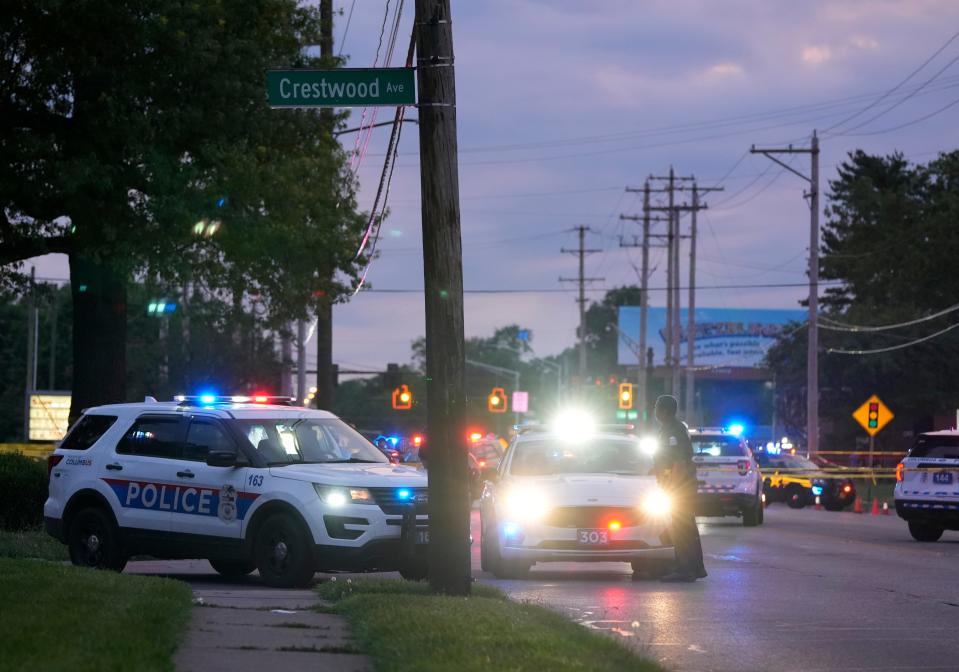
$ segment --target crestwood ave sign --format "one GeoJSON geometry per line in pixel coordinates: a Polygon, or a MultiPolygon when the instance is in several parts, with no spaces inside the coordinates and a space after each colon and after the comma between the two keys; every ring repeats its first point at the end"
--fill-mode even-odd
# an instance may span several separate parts
{"type": "Polygon", "coordinates": [[[267,71],[267,83],[268,103],[274,108],[395,106],[415,104],[414,70],[410,68],[388,68],[384,69],[345,69],[323,70],[308,69],[267,71]]]}

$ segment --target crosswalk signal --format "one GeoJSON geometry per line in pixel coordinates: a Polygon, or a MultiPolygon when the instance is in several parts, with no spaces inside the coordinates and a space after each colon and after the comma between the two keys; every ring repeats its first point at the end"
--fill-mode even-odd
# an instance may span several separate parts
{"type": "Polygon", "coordinates": [[[506,394],[504,388],[499,387],[493,388],[488,398],[488,410],[492,413],[505,413],[507,409],[507,403],[506,394]]]}
{"type": "Polygon", "coordinates": [[[879,408],[879,403],[869,403],[867,424],[869,429],[878,428],[879,408]]]}
{"type": "Polygon", "coordinates": [[[630,383],[620,383],[619,386],[618,403],[619,409],[630,410],[633,408],[633,385],[630,383]]]}
{"type": "Polygon", "coordinates": [[[410,410],[412,407],[412,402],[413,400],[411,392],[407,384],[402,384],[398,387],[393,389],[392,396],[392,408],[396,410],[410,410]]]}

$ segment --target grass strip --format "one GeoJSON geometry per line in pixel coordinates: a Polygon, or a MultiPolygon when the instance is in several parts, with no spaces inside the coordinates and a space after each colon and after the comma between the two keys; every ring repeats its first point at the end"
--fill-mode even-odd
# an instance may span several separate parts
{"type": "Polygon", "coordinates": [[[52,561],[65,561],[69,559],[66,545],[61,543],[42,530],[28,530],[26,531],[0,531],[0,557],[15,558],[35,558],[52,561]]]}
{"type": "Polygon", "coordinates": [[[71,671],[100,670],[122,672],[172,670],[172,655],[187,625],[192,595],[188,585],[169,579],[125,575],[27,559],[0,558],[0,630],[3,634],[3,655],[0,659],[0,670],[30,670],[71,671]]]}
{"type": "Polygon", "coordinates": [[[320,597],[334,603],[334,611],[348,618],[359,649],[372,658],[377,672],[448,671],[466,672],[495,670],[499,672],[634,671],[662,671],[660,666],[635,654],[610,637],[590,631],[543,607],[511,601],[494,588],[477,584],[473,586],[473,597],[465,598],[430,594],[428,584],[384,579],[363,579],[354,581],[327,582],[317,587],[320,597]]]}

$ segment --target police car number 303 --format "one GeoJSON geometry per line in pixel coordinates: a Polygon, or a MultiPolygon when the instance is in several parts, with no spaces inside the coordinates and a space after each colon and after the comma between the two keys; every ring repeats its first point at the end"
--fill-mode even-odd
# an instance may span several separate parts
{"type": "Polygon", "coordinates": [[[428,496],[426,474],[407,466],[395,465],[363,437],[331,413],[297,407],[280,398],[218,397],[205,395],[160,402],[148,397],[143,403],[109,405],[88,409],[49,458],[50,488],[44,511],[46,531],[67,545],[73,564],[120,571],[132,555],[148,555],[162,559],[203,558],[220,574],[237,577],[257,571],[263,582],[276,587],[306,585],[316,571],[398,571],[409,580],[426,578],[425,545],[428,541],[428,496]]]}

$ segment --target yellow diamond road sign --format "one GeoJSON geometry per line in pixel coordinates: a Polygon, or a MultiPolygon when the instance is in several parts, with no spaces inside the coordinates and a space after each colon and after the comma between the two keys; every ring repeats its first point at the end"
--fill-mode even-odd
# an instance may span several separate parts
{"type": "Polygon", "coordinates": [[[888,407],[874,394],[852,414],[853,418],[865,429],[870,436],[874,436],[887,424],[893,419],[894,415],[888,407]]]}

